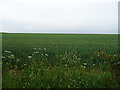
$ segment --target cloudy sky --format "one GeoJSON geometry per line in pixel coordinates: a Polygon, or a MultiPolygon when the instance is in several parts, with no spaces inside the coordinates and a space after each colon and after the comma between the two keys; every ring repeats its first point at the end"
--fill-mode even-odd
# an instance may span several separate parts
{"type": "Polygon", "coordinates": [[[120,0],[0,0],[0,31],[6,31],[12,33],[34,33],[46,32],[54,33],[52,32],[61,33],[59,32],[68,33],[118,33],[118,1],[120,0]]]}

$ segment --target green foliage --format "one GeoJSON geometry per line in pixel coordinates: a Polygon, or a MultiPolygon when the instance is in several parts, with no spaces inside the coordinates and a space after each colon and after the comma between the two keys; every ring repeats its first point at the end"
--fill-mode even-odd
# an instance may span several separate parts
{"type": "Polygon", "coordinates": [[[118,79],[120,74],[119,70],[120,68],[119,66],[120,62],[119,58],[120,56],[117,51],[117,39],[117,35],[82,35],[76,34],[78,35],[70,34],[72,35],[56,34],[3,34],[3,51],[2,49],[3,54],[2,58],[3,64],[3,88],[42,88],[40,87],[47,88],[53,88],[57,87],[64,88],[120,88],[119,82],[120,82],[118,79]]]}

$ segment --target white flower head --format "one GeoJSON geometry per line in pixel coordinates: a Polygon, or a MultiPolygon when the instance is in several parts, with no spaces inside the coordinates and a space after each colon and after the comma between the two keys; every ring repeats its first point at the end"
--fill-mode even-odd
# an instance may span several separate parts
{"type": "Polygon", "coordinates": [[[84,65],[83,68],[86,68],[84,65]]]}
{"type": "Polygon", "coordinates": [[[86,68],[86,66],[81,66],[82,68],[86,68]]]}
{"type": "Polygon", "coordinates": [[[75,82],[77,80],[74,79],[73,81],[75,82]]]}
{"type": "Polygon", "coordinates": [[[45,56],[48,56],[48,54],[45,54],[45,56]]]}
{"type": "Polygon", "coordinates": [[[37,52],[33,52],[37,54],[40,52],[35,51],[37,52]]]}
{"type": "Polygon", "coordinates": [[[33,57],[32,56],[28,56],[29,59],[33,57]]]}
{"type": "Polygon", "coordinates": [[[62,59],[65,60],[65,58],[62,59]]]}
{"type": "Polygon", "coordinates": [[[11,59],[15,58],[15,57],[12,53],[10,56],[11,59]]]}
{"type": "Polygon", "coordinates": [[[120,62],[117,63],[120,64],[120,62]]]}
{"type": "Polygon", "coordinates": [[[13,53],[12,55],[11,53],[11,57],[14,57],[13,53]]]}
{"type": "Polygon", "coordinates": [[[87,63],[84,63],[84,65],[87,65],[87,63]]]}
{"type": "Polygon", "coordinates": [[[6,57],[2,56],[3,59],[6,59],[4,58],[6,57]]]}
{"type": "Polygon", "coordinates": [[[7,52],[10,53],[11,53],[11,51],[7,52]]]}
{"type": "Polygon", "coordinates": [[[35,50],[36,50],[36,48],[32,48],[35,50]]]}
{"type": "Polygon", "coordinates": [[[8,58],[13,59],[16,57],[12,54],[9,56],[8,57],[8,58]]]}
{"type": "Polygon", "coordinates": [[[6,52],[8,51],[3,51],[6,52]]]}
{"type": "Polygon", "coordinates": [[[65,67],[67,67],[67,64],[65,64],[65,67]]]}
{"type": "Polygon", "coordinates": [[[24,66],[27,66],[25,63],[24,66]]]}
{"type": "Polygon", "coordinates": [[[70,88],[70,85],[68,85],[68,88],[70,88]]]}
{"type": "Polygon", "coordinates": [[[45,50],[46,50],[46,48],[42,48],[45,50]]]}
{"type": "Polygon", "coordinates": [[[11,53],[11,51],[6,51],[8,50],[4,51],[6,53],[11,53]]]}

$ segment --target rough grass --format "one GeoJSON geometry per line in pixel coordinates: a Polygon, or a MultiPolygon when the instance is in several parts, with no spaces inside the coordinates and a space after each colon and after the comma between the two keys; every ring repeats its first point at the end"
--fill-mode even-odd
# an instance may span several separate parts
{"type": "Polygon", "coordinates": [[[7,34],[3,34],[3,51],[2,49],[3,55],[3,88],[56,88],[90,88],[120,88],[119,82],[119,78],[118,78],[120,74],[119,70],[120,68],[119,62],[120,64],[119,57],[120,57],[117,50],[118,50],[118,36],[116,35],[93,35],[85,34],[87,35],[73,34],[11,34],[5,33],[7,34]]]}

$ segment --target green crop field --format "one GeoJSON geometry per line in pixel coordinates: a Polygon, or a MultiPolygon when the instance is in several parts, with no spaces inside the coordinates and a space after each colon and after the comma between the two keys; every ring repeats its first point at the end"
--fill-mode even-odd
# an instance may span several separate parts
{"type": "Polygon", "coordinates": [[[120,63],[119,59],[120,55],[118,53],[118,35],[112,34],[58,34],[25,34],[22,33],[20,34],[5,33],[1,35],[3,36],[2,50],[3,78],[2,76],[3,82],[3,88],[120,88],[120,70],[119,72],[120,67],[120,63]]]}

